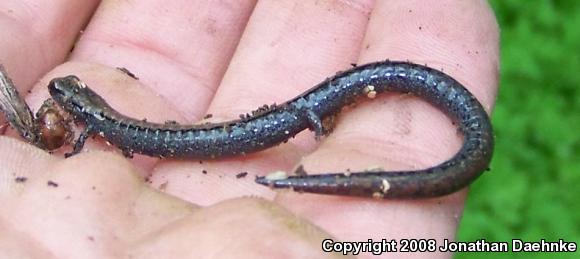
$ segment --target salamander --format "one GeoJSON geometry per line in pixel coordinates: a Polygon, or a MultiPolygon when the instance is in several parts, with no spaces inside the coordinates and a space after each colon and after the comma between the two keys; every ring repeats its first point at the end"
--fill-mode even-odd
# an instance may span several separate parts
{"type": "Polygon", "coordinates": [[[385,171],[333,173],[316,175],[303,174],[286,177],[257,177],[255,182],[275,188],[290,188],[302,192],[382,198],[422,198],[440,196],[454,192],[468,185],[487,169],[493,153],[493,132],[489,117],[480,103],[463,85],[445,73],[429,67],[408,62],[388,60],[357,66],[328,78],[300,95],[282,104],[263,107],[239,119],[218,123],[210,123],[195,125],[183,125],[175,123],[154,123],[131,118],[116,111],[101,97],[74,75],[53,79],[49,84],[49,91],[55,102],[85,126],[74,145],[73,151],[66,156],[80,153],[87,137],[98,134],[129,156],[134,153],[165,158],[210,159],[237,156],[266,149],[286,141],[305,129],[312,129],[318,138],[330,132],[324,121],[338,114],[343,107],[364,98],[371,99],[382,92],[393,92],[410,93],[425,100],[447,114],[457,126],[463,137],[463,146],[452,158],[438,165],[425,169],[409,171],[385,171]]]}

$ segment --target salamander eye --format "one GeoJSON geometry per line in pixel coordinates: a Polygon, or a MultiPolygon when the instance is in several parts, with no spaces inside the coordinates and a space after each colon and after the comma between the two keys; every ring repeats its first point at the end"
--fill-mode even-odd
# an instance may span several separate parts
{"type": "Polygon", "coordinates": [[[55,96],[64,96],[65,94],[58,81],[58,79],[54,79],[49,83],[48,87],[50,95],[54,97],[55,96]]]}

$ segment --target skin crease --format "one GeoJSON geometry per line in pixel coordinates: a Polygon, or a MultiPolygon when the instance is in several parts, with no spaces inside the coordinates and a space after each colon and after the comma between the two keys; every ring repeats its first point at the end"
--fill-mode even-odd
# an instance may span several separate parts
{"type": "MultiPolygon", "coordinates": [[[[279,170],[289,171],[300,162],[309,172],[353,170],[377,166],[392,170],[426,167],[449,158],[462,144],[452,124],[437,110],[412,96],[384,95],[341,114],[335,132],[319,143],[314,142],[312,133],[305,133],[283,146],[241,158],[207,162],[158,160],[144,157],[127,160],[100,140],[88,140],[87,152],[64,161],[62,152],[52,156],[31,146],[7,137],[0,137],[0,203],[0,253],[1,257],[62,258],[142,258],[155,257],[208,258],[249,257],[321,258],[338,256],[321,252],[320,240],[329,236],[348,241],[388,238],[454,238],[465,197],[465,191],[437,199],[406,201],[381,201],[353,198],[277,193],[253,183],[254,175],[279,170]],[[139,177],[152,174],[149,185],[171,195],[156,191],[139,177]],[[235,175],[244,170],[250,174],[238,180],[235,175]],[[27,177],[24,183],[15,181],[16,176],[27,177]]],[[[76,74],[122,113],[155,121],[196,121],[211,112],[213,121],[236,117],[266,103],[280,103],[298,94],[351,63],[363,63],[382,59],[409,60],[443,70],[464,84],[490,112],[495,97],[498,65],[498,28],[487,2],[457,0],[401,1],[227,1],[192,4],[188,1],[102,1],[90,22],[82,14],[91,13],[97,2],[86,1],[67,11],[72,0],[41,8],[32,1],[25,2],[37,8],[21,8],[21,1],[3,1],[0,5],[0,40],[9,38],[5,33],[27,35],[33,23],[29,17],[44,17],[42,35],[0,41],[2,50],[17,50],[19,46],[33,46],[39,42],[44,45],[34,57],[23,61],[19,51],[2,51],[0,58],[22,93],[26,93],[26,81],[54,66],[36,85],[26,100],[37,109],[47,96],[46,85],[52,77],[76,74]],[[68,26],[58,26],[64,20],[71,24],[88,24],[70,56],[64,56],[75,39],[68,26]],[[141,79],[137,82],[117,71],[114,67],[126,67],[141,79]],[[65,16],[44,15],[69,12],[65,16]]],[[[451,254],[423,254],[405,253],[396,257],[450,258],[451,254]]],[[[371,258],[371,254],[364,253],[359,258],[371,258]]]]}

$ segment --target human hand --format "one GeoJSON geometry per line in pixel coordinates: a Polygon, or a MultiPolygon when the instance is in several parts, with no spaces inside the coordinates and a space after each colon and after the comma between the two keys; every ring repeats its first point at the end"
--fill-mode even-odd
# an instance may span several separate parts
{"type": "MultiPolygon", "coordinates": [[[[288,170],[300,163],[310,172],[337,172],[378,166],[393,170],[427,167],[449,158],[459,147],[461,141],[445,116],[422,101],[409,96],[387,95],[342,113],[334,132],[320,143],[314,143],[311,133],[302,134],[288,143],[267,151],[232,159],[205,162],[165,160],[143,157],[127,160],[114,148],[107,147],[102,140],[90,141],[86,152],[65,160],[61,154],[49,155],[31,146],[5,138],[0,139],[1,172],[2,178],[0,223],[6,231],[0,236],[0,249],[9,255],[47,257],[119,257],[130,255],[137,257],[312,257],[335,256],[321,252],[321,240],[332,235],[336,240],[353,241],[411,238],[453,239],[465,197],[465,191],[437,199],[410,201],[388,201],[275,192],[253,183],[253,176],[277,170],[288,170]],[[154,191],[138,176],[149,176],[150,185],[179,199],[154,191]],[[238,172],[249,172],[246,178],[236,178],[238,172]],[[249,195],[263,198],[235,198],[249,195]],[[16,181],[18,177],[27,177],[25,182],[16,181]]],[[[88,20],[88,25],[66,62],[44,75],[27,98],[35,108],[47,97],[46,85],[52,77],[75,74],[122,112],[133,117],[160,122],[171,120],[182,122],[194,121],[211,112],[213,121],[234,118],[264,104],[279,103],[291,98],[351,63],[363,63],[382,59],[409,60],[443,70],[466,85],[490,111],[497,82],[497,25],[486,2],[444,1],[384,1],[334,2],[262,1],[255,6],[252,2],[193,3],[185,1],[102,2],[95,15],[87,20],[97,2],[63,1],[45,6],[36,2],[32,17],[43,17],[42,21],[31,19],[4,20],[0,26],[6,32],[21,36],[23,42],[2,42],[2,59],[18,86],[29,84],[64,58],[80,26],[88,20]],[[137,82],[115,69],[123,66],[140,77],[137,82]],[[30,57],[16,55],[20,45],[30,57]],[[35,53],[30,50],[34,44],[42,44],[35,53]],[[35,28],[29,37],[25,28],[35,28]]],[[[25,12],[15,6],[22,1],[7,3],[12,15],[21,18],[25,12]]],[[[407,256],[422,256],[426,254],[403,254],[407,256]]]]}

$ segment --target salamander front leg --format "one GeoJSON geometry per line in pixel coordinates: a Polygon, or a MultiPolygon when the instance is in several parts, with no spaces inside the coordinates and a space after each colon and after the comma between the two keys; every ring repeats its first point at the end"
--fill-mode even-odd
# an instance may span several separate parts
{"type": "Polygon", "coordinates": [[[91,135],[92,135],[91,131],[92,131],[90,127],[86,127],[81,133],[75,143],[73,149],[73,151],[68,153],[65,153],[65,158],[67,158],[77,154],[80,153],[84,146],[86,139],[91,135]]]}

